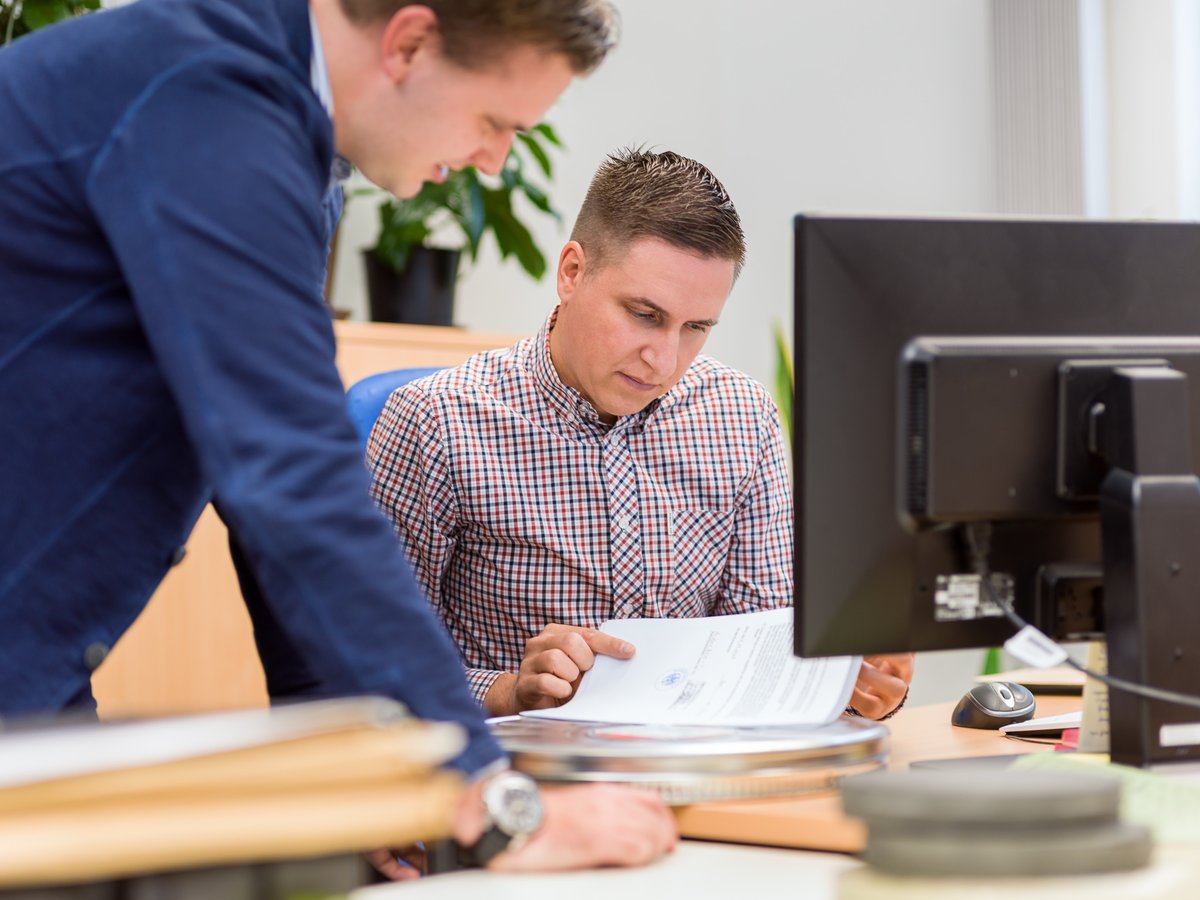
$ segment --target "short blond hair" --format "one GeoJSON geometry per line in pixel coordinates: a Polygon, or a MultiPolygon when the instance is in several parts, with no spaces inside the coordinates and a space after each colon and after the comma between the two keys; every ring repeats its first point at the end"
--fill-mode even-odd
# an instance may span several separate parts
{"type": "MultiPolygon", "coordinates": [[[[617,43],[619,28],[618,13],[608,0],[425,0],[419,4],[430,8],[438,18],[443,52],[447,59],[464,68],[476,70],[484,68],[514,47],[531,46],[564,56],[576,74],[586,74],[594,70],[617,43]]],[[[414,5],[414,0],[339,0],[343,12],[350,20],[359,24],[371,24],[388,19],[404,6],[414,5]]]]}
{"type": "Polygon", "coordinates": [[[735,281],[740,273],[746,254],[745,238],[738,213],[725,188],[708,168],[696,161],[671,151],[653,152],[628,147],[612,154],[600,165],[590,185],[570,237],[582,246],[589,262],[598,268],[639,238],[656,238],[682,249],[705,256],[733,261],[735,281]]]}

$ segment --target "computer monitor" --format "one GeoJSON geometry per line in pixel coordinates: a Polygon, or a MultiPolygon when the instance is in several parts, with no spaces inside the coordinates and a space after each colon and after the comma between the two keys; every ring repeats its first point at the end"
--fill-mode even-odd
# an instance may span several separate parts
{"type": "MultiPolygon", "coordinates": [[[[806,656],[997,646],[1015,633],[991,594],[1057,640],[1107,637],[1111,674],[1195,695],[1200,685],[1200,479],[1200,269],[1200,224],[999,219],[905,219],[798,216],[795,220],[795,651],[806,656]],[[987,591],[975,567],[983,560],[994,592],[987,591]]],[[[1200,710],[1113,693],[1110,699],[1114,758],[1139,764],[1200,756],[1200,710]]]]}

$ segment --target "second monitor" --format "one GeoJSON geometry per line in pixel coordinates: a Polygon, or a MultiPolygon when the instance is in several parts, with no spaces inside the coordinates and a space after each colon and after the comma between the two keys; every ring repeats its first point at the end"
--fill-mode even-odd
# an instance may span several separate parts
{"type": "MultiPolygon", "coordinates": [[[[796,651],[804,656],[999,645],[1014,632],[991,595],[1056,637],[1093,637],[1107,630],[1112,672],[1133,681],[1192,691],[1200,675],[1200,571],[1192,571],[1200,539],[1200,337],[1200,239],[1200,227],[1194,225],[1031,220],[796,218],[796,651]],[[1102,483],[1110,496],[1102,541],[1100,519],[1102,483]],[[986,564],[992,591],[985,590],[977,569],[986,564]]],[[[1140,763],[1200,755],[1197,709],[1114,695],[1114,755],[1140,763]]]]}

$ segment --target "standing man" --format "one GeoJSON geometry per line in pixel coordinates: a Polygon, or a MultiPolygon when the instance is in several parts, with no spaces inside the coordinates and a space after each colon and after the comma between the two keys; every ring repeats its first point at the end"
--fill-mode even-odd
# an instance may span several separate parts
{"type": "MultiPolygon", "coordinates": [[[[423,718],[459,722],[470,741],[454,765],[470,776],[504,765],[463,679],[455,651],[418,588],[387,524],[374,509],[334,361],[333,333],[321,293],[328,241],[340,206],[335,160],[344,157],[399,197],[461,165],[497,172],[517,131],[536,123],[573,77],[597,66],[614,42],[613,12],[606,0],[311,0],[145,0],[77,19],[21,39],[0,52],[0,404],[7,427],[0,448],[0,714],[90,705],[91,646],[111,646],[139,613],[183,545],[206,501],[214,500],[244,553],[267,602],[258,637],[301,656],[320,693],[394,696],[423,718]]],[[[496,868],[553,868],[646,862],[671,849],[677,836],[664,806],[641,795],[598,787],[544,796],[545,825],[531,834],[489,834],[477,850],[496,868]],[[504,851],[509,837],[526,839],[521,850],[504,851]]],[[[472,845],[483,831],[485,777],[464,794],[455,836],[472,845]]]]}

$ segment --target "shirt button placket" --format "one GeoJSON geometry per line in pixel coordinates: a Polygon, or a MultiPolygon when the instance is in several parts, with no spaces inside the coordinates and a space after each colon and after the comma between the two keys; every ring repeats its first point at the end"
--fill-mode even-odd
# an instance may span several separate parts
{"type": "Polygon", "coordinates": [[[642,616],[644,599],[643,576],[643,553],[640,523],[637,472],[629,450],[627,432],[622,429],[612,431],[606,436],[603,446],[603,459],[609,508],[613,611],[613,616],[619,618],[642,616]]]}

